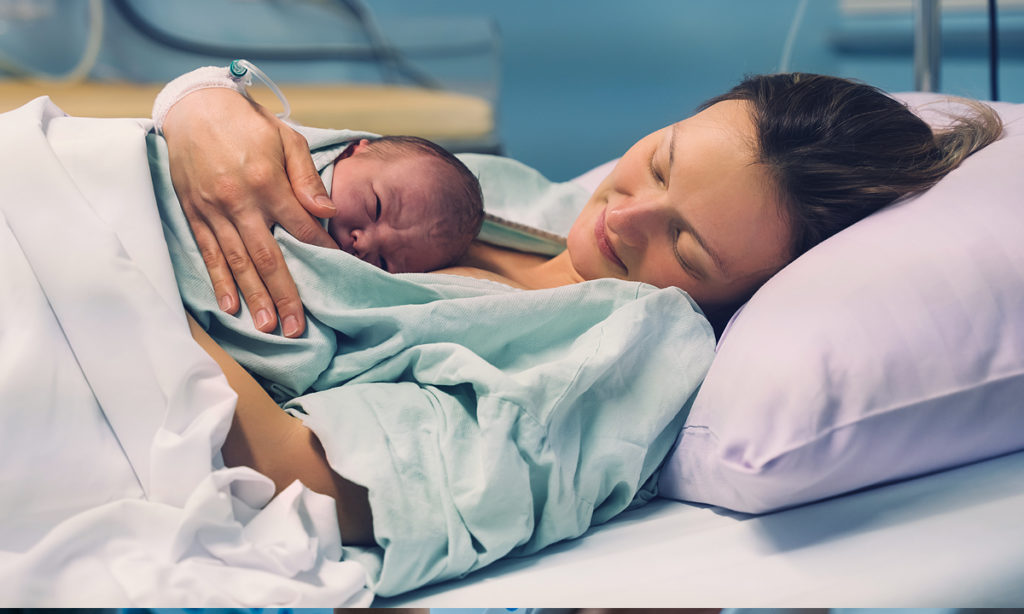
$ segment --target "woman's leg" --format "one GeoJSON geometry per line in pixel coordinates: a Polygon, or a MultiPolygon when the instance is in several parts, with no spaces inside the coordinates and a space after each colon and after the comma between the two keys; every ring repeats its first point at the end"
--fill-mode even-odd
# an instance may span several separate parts
{"type": "Polygon", "coordinates": [[[335,500],[342,539],[346,545],[373,545],[372,521],[366,489],[339,476],[330,468],[321,444],[312,431],[278,407],[260,385],[189,316],[189,324],[192,335],[202,348],[218,363],[238,397],[236,409],[222,452],[226,464],[230,466],[248,465],[270,478],[275,485],[275,494],[297,479],[313,491],[330,496],[335,500]]]}

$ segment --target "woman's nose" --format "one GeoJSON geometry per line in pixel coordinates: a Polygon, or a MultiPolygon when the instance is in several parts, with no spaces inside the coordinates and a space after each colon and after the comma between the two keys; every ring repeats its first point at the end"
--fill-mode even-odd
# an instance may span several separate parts
{"type": "Polygon", "coordinates": [[[641,247],[645,245],[651,235],[652,231],[665,226],[666,211],[663,205],[653,198],[646,198],[642,195],[635,195],[623,199],[609,208],[606,213],[606,223],[609,230],[619,237],[621,241],[633,247],[641,247]]]}

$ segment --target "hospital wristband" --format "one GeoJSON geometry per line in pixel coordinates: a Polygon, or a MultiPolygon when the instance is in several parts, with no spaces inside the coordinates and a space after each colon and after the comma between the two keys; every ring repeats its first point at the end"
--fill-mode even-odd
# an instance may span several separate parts
{"type": "Polygon", "coordinates": [[[163,88],[155,99],[152,114],[156,132],[162,135],[162,127],[167,114],[174,105],[187,95],[197,90],[215,87],[220,87],[234,90],[245,96],[247,91],[241,80],[232,77],[227,67],[211,66],[206,66],[194,70],[178,77],[171,81],[163,88]]]}

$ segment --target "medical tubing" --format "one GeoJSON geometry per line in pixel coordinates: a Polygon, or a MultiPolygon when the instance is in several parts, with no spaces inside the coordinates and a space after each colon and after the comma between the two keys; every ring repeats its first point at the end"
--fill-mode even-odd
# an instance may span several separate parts
{"type": "Polygon", "coordinates": [[[340,4],[346,7],[347,11],[357,19],[365,34],[376,59],[377,64],[384,82],[394,82],[391,73],[404,76],[417,84],[430,89],[443,89],[441,83],[413,65],[390,43],[377,23],[372,11],[366,3],[361,0],[337,0],[340,4]]]}
{"type": "Polygon", "coordinates": [[[77,63],[72,69],[63,74],[55,75],[24,67],[0,53],[0,72],[5,72],[17,77],[23,77],[30,80],[45,83],[78,83],[85,80],[96,63],[102,46],[104,29],[103,0],[89,0],[89,30],[84,50],[77,63]]]}
{"type": "Polygon", "coordinates": [[[779,63],[778,72],[783,73],[789,72],[792,52],[798,32],[802,23],[804,15],[806,11],[808,0],[800,0],[798,4],[784,43],[779,63]]]}
{"type": "Polygon", "coordinates": [[[229,67],[229,72],[233,79],[241,81],[244,85],[249,86],[252,84],[251,76],[255,76],[267,86],[281,102],[284,110],[276,115],[279,119],[286,120],[289,118],[291,109],[287,99],[283,93],[269,77],[260,69],[255,65],[247,60],[243,59],[237,59],[232,61],[229,67]],[[250,75],[248,78],[245,77],[246,73],[250,75]]]}
{"type": "Polygon", "coordinates": [[[336,0],[336,4],[344,6],[348,13],[355,17],[366,35],[368,43],[378,59],[376,62],[382,81],[386,83],[395,82],[394,75],[398,74],[392,62],[387,58],[393,49],[378,27],[368,7],[358,0],[336,0]]]}
{"type": "Polygon", "coordinates": [[[418,71],[413,71],[405,58],[414,55],[419,58],[444,59],[491,52],[493,44],[489,41],[429,46],[411,50],[405,49],[400,53],[392,46],[382,47],[377,44],[369,45],[336,45],[331,47],[285,48],[281,49],[214,44],[187,39],[159,28],[140,14],[129,0],[110,0],[111,4],[129,24],[142,34],[157,43],[170,48],[194,54],[226,58],[243,56],[254,60],[277,61],[301,61],[332,60],[366,62],[388,61],[407,78],[418,85],[429,88],[436,88],[437,84],[418,71]]]}

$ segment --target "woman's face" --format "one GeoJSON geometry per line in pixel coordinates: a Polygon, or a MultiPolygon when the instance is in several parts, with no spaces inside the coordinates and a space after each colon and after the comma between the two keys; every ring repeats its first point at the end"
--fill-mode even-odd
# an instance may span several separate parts
{"type": "Polygon", "coordinates": [[[722,101],[689,118],[647,136],[630,148],[596,190],[569,232],[568,250],[575,271],[585,279],[609,277],[646,282],[659,287],[675,286],[687,291],[704,310],[728,306],[742,300],[788,262],[790,231],[765,169],[755,162],[756,131],[746,101],[722,101]]]}

